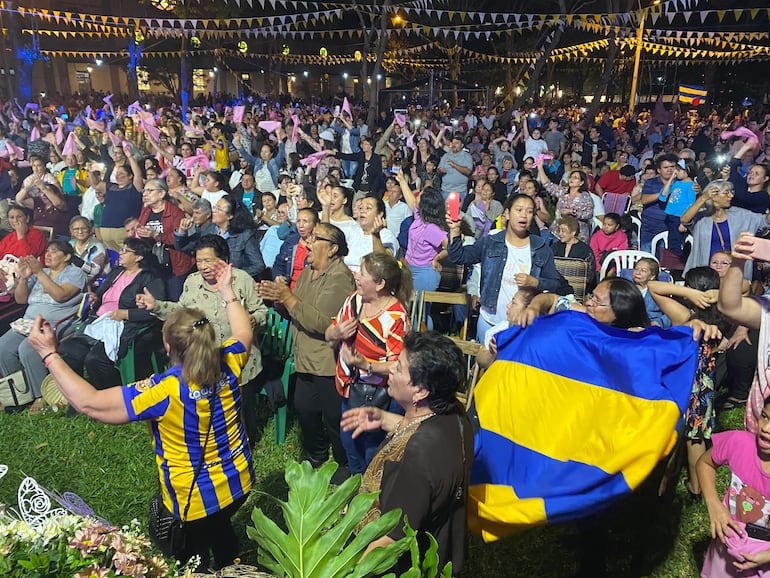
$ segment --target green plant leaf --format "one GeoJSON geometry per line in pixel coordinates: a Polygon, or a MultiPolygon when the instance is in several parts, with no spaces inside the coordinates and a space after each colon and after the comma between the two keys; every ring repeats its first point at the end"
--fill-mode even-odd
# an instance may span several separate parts
{"type": "Polygon", "coordinates": [[[359,561],[354,570],[349,576],[349,578],[362,578],[372,575],[379,575],[393,567],[403,554],[408,551],[413,538],[405,537],[384,547],[372,549],[364,558],[359,561]]]}
{"type": "Polygon", "coordinates": [[[453,566],[451,561],[444,566],[441,575],[442,578],[452,578],[453,574],[453,566]]]}
{"type": "Polygon", "coordinates": [[[279,575],[299,576],[299,569],[296,564],[297,560],[292,551],[289,538],[274,522],[263,513],[261,509],[255,507],[252,512],[252,520],[254,527],[246,527],[247,536],[257,543],[260,563],[279,575]]]}
{"type": "Polygon", "coordinates": [[[425,578],[435,578],[438,573],[438,566],[439,562],[438,551],[438,545],[436,539],[429,533],[427,533],[429,541],[429,547],[425,553],[423,559],[421,566],[421,575],[425,578]]]}
{"type": "Polygon", "coordinates": [[[287,527],[286,533],[256,507],[252,513],[253,527],[246,528],[248,537],[257,542],[260,563],[276,574],[292,578],[343,578],[355,571],[355,576],[365,576],[375,573],[380,574],[392,567],[401,555],[409,549],[415,537],[403,539],[385,548],[377,549],[361,561],[361,556],[371,542],[385,535],[393,529],[401,517],[400,510],[389,512],[366,526],[350,541],[353,531],[368,511],[378,494],[358,494],[361,476],[354,476],[330,492],[328,483],[337,467],[332,461],[314,471],[309,463],[298,464],[290,461],[286,466],[285,478],[289,487],[287,502],[279,501],[287,527]]]}

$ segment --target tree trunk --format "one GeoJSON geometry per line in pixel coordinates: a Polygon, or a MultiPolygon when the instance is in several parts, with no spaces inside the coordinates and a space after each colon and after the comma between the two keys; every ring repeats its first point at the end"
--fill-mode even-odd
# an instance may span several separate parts
{"type": "MultiPolygon", "coordinates": [[[[370,87],[370,91],[369,105],[367,119],[367,125],[371,128],[375,126],[379,110],[379,83],[376,79],[377,75],[382,73],[382,61],[388,42],[388,38],[386,34],[390,12],[389,7],[392,0],[385,0],[382,6],[382,11],[379,24],[376,53],[376,58],[371,76],[372,80],[370,87]]],[[[362,82],[367,81],[363,77],[362,82]]]]}
{"type": "Polygon", "coordinates": [[[129,60],[127,72],[127,79],[129,100],[134,101],[139,100],[139,94],[137,74],[136,70],[139,62],[136,43],[133,35],[129,35],[129,60]]]}
{"type": "Polygon", "coordinates": [[[13,59],[15,75],[15,82],[14,91],[9,97],[17,97],[22,106],[26,103],[32,101],[32,72],[34,61],[31,47],[24,43],[21,32],[22,28],[22,19],[17,10],[17,5],[15,1],[5,1],[7,32],[13,54],[13,59]]]}
{"type": "MultiPolygon", "coordinates": [[[[526,90],[515,100],[511,108],[504,113],[500,118],[501,124],[509,122],[511,118],[513,111],[519,108],[526,102],[532,98],[539,86],[539,78],[543,68],[546,64],[552,52],[558,45],[561,39],[563,32],[562,28],[558,27],[551,30],[550,37],[546,39],[547,43],[540,58],[536,62],[529,79],[526,90]]],[[[510,94],[508,98],[512,98],[510,94]]]]}
{"type": "Polygon", "coordinates": [[[595,118],[602,104],[601,100],[601,96],[606,94],[607,88],[614,69],[614,65],[618,52],[618,45],[615,39],[615,32],[611,30],[608,40],[609,43],[607,51],[607,55],[602,75],[594,93],[592,101],[587,113],[587,118],[591,119],[595,118]]]}
{"type": "Polygon", "coordinates": [[[188,41],[186,36],[182,34],[181,43],[180,74],[180,103],[182,112],[182,116],[185,122],[187,122],[187,115],[189,108],[189,99],[193,92],[192,77],[192,69],[190,61],[187,54],[188,41]]]}

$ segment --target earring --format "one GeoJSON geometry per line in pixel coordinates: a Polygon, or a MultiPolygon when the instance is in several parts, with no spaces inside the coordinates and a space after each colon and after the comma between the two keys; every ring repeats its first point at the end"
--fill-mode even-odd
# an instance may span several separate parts
{"type": "Polygon", "coordinates": [[[415,400],[413,400],[412,403],[413,407],[416,407],[418,402],[415,400]]]}

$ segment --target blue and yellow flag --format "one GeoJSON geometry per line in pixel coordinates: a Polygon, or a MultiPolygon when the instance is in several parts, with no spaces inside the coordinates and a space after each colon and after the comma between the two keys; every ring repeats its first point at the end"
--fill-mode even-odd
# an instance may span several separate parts
{"type": "Polygon", "coordinates": [[[526,527],[579,518],[609,506],[612,500],[637,488],[676,443],[678,423],[687,405],[696,370],[698,347],[689,328],[655,329],[635,332],[609,327],[580,312],[563,312],[536,319],[529,329],[513,328],[497,335],[498,357],[477,385],[474,396],[480,427],[475,436],[475,453],[470,482],[469,525],[488,542],[526,527]]]}
{"type": "Polygon", "coordinates": [[[679,103],[690,104],[696,106],[700,104],[704,104],[706,100],[707,94],[706,88],[702,86],[679,84],[679,103]]]}

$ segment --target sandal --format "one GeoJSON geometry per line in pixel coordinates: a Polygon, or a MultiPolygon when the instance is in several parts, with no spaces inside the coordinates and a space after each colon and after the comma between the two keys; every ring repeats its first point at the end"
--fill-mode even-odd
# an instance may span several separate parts
{"type": "Polygon", "coordinates": [[[742,407],[746,407],[747,399],[740,399],[734,396],[730,396],[721,404],[720,408],[724,410],[728,410],[742,407]]]}
{"type": "Polygon", "coordinates": [[[28,409],[29,414],[36,415],[40,413],[44,408],[48,406],[47,402],[41,397],[34,400],[34,401],[28,409]]]}

